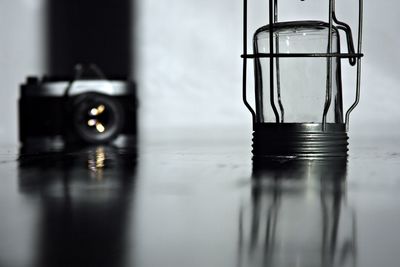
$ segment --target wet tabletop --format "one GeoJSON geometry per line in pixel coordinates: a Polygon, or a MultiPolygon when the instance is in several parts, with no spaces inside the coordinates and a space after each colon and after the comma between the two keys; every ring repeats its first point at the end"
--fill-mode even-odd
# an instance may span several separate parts
{"type": "Polygon", "coordinates": [[[287,162],[283,161],[267,164],[251,161],[250,134],[211,134],[207,131],[190,134],[180,131],[160,138],[140,138],[136,146],[119,148],[106,146],[71,148],[57,152],[20,150],[17,145],[3,145],[0,149],[0,266],[14,267],[39,266],[212,266],[388,266],[400,266],[400,137],[352,137],[348,162],[328,161],[287,162]]]}

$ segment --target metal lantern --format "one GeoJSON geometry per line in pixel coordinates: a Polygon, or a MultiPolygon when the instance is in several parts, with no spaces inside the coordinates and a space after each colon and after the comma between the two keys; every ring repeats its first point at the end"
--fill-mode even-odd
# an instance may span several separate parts
{"type": "Polygon", "coordinates": [[[269,0],[269,24],[258,29],[255,33],[253,39],[253,54],[249,54],[247,50],[247,0],[244,0],[243,80],[243,101],[252,114],[253,124],[253,153],[255,157],[314,158],[347,157],[349,118],[351,113],[358,104],[360,95],[362,34],[363,8],[363,0],[359,0],[359,8],[357,51],[355,50],[350,26],[337,18],[335,10],[335,0],[328,0],[329,6],[329,15],[328,22],[318,21],[300,21],[278,22],[278,0],[269,0]],[[351,66],[356,66],[357,71],[355,100],[345,114],[343,110],[341,64],[345,58],[351,66]],[[247,101],[247,59],[254,59],[255,83],[255,111],[247,101]],[[347,43],[347,53],[341,52],[340,37],[340,31],[345,32],[347,43]]]}

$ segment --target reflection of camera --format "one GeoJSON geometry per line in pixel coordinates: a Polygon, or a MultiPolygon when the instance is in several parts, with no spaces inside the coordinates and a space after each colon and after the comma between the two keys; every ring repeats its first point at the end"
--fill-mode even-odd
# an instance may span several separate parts
{"type": "Polygon", "coordinates": [[[136,134],[136,103],[135,90],[132,82],[119,80],[93,79],[84,79],[80,76],[71,82],[65,80],[28,78],[26,84],[21,85],[21,95],[19,103],[20,131],[20,141],[24,144],[37,144],[45,142],[72,143],[108,143],[116,141],[125,137],[134,138],[136,134]]]}

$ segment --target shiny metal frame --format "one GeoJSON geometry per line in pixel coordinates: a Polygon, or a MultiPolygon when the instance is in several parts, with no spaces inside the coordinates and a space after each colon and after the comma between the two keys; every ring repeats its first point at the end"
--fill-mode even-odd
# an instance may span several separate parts
{"type": "MultiPolygon", "coordinates": [[[[270,103],[275,115],[276,123],[284,122],[283,117],[281,121],[274,101],[274,58],[305,57],[327,57],[327,83],[325,103],[322,119],[322,131],[326,131],[327,125],[326,118],[331,104],[332,94],[332,79],[331,75],[332,63],[332,58],[348,58],[351,65],[357,65],[356,90],[356,96],[354,101],[346,113],[345,118],[346,132],[349,128],[350,114],[358,104],[360,99],[361,73],[362,43],[363,15],[363,0],[359,0],[358,29],[358,46],[355,54],[351,35],[352,36],[350,27],[336,18],[335,0],[329,0],[329,20],[328,53],[279,53],[278,49],[276,54],[274,51],[273,32],[274,24],[278,22],[278,0],[269,0],[269,36],[270,53],[259,53],[249,54],[247,51],[247,30],[248,0],[243,0],[243,53],[241,56],[243,60],[242,98],[245,105],[251,113],[254,127],[256,123],[256,113],[247,100],[247,59],[264,58],[270,58],[270,103]],[[348,47],[349,53],[332,53],[332,32],[334,21],[338,26],[336,27],[345,31],[348,38],[348,47]]],[[[277,88],[279,107],[283,111],[280,96],[279,73],[277,73],[277,88]]],[[[279,72],[279,60],[277,60],[277,72],[279,72]]],[[[281,112],[282,116],[285,112],[281,112]]]]}

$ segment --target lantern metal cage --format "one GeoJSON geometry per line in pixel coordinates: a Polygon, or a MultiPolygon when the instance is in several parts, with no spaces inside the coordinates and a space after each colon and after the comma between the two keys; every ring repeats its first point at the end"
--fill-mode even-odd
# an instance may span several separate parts
{"type": "Polygon", "coordinates": [[[269,0],[269,24],[258,29],[254,36],[254,53],[248,53],[247,46],[248,10],[248,1],[244,0],[243,27],[243,75],[242,93],[244,105],[251,111],[253,126],[253,157],[270,158],[347,158],[349,121],[351,113],[359,103],[360,96],[362,45],[363,11],[363,0],[358,0],[358,29],[357,52],[354,47],[351,29],[349,25],[337,19],[335,8],[335,0],[329,0],[329,15],[328,22],[316,21],[300,21],[278,22],[278,0],[269,0]],[[320,58],[326,63],[326,72],[324,88],[324,99],[319,121],[285,121],[285,107],[281,100],[280,77],[280,61],[291,58],[320,58]],[[288,52],[280,52],[279,35],[280,30],[293,26],[298,28],[319,27],[326,30],[327,38],[326,51],[288,52]],[[351,66],[356,66],[356,91],[355,100],[346,112],[343,120],[342,107],[341,69],[340,64],[343,59],[347,59],[351,66]],[[257,86],[257,68],[261,59],[269,60],[268,79],[269,87],[268,104],[273,121],[265,120],[259,103],[263,103],[264,99],[260,99],[260,86],[257,86]],[[255,80],[256,85],[255,92],[256,110],[254,110],[247,100],[247,59],[253,59],[255,63],[255,80]],[[258,51],[256,37],[261,31],[266,34],[265,39],[269,39],[267,45],[268,52],[258,51]],[[335,110],[333,112],[334,116],[333,123],[327,120],[328,114],[332,113],[332,107],[333,79],[339,79],[336,95],[334,99],[335,110]],[[347,53],[341,53],[340,48],[340,37],[339,30],[343,30],[347,38],[347,53]],[[337,68],[338,77],[333,77],[333,67],[337,68]]]}

